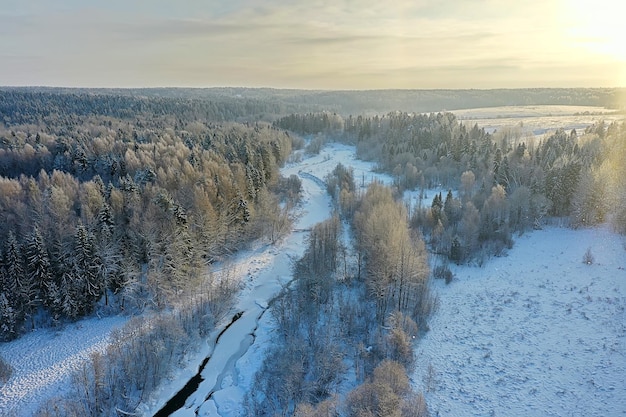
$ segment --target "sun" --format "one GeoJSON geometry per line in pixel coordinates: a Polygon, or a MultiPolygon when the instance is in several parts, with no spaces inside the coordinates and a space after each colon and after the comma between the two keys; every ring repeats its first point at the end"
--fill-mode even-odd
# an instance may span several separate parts
{"type": "Polygon", "coordinates": [[[626,26],[623,22],[623,18],[626,14],[626,3],[619,0],[558,0],[560,4],[560,21],[566,41],[567,49],[576,55],[579,62],[585,65],[594,66],[601,68],[608,86],[626,86],[626,34],[626,26]]]}
{"type": "Polygon", "coordinates": [[[592,53],[603,55],[621,63],[626,63],[626,26],[623,21],[626,10],[626,3],[615,0],[565,0],[563,5],[569,18],[567,22],[572,40],[579,46],[584,48],[592,53]]]}

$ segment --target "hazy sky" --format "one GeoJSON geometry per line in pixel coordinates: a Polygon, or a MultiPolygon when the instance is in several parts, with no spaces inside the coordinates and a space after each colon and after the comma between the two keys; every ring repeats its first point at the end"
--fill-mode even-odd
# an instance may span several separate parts
{"type": "Polygon", "coordinates": [[[327,89],[555,87],[626,87],[625,7],[620,0],[436,0],[311,0],[303,1],[257,0],[0,0],[0,85],[32,85],[110,87],[188,86],[196,87],[231,86],[327,89]]]}

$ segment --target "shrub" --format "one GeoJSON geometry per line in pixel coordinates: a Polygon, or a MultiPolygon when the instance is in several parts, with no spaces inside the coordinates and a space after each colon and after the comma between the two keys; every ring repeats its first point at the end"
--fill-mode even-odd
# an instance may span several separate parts
{"type": "Polygon", "coordinates": [[[13,371],[10,365],[0,356],[0,383],[3,384],[11,377],[13,371]]]}
{"type": "Polygon", "coordinates": [[[595,259],[593,254],[592,253],[590,248],[589,247],[583,256],[583,263],[589,265],[593,264],[595,259]]]}
{"type": "Polygon", "coordinates": [[[306,147],[305,152],[310,155],[318,155],[324,146],[326,142],[325,138],[320,135],[318,135],[311,139],[309,143],[306,147]]]}
{"type": "Polygon", "coordinates": [[[453,280],[454,276],[454,275],[450,269],[447,265],[438,265],[440,266],[436,266],[433,270],[433,276],[438,279],[443,279],[445,280],[446,284],[448,284],[453,280]]]}

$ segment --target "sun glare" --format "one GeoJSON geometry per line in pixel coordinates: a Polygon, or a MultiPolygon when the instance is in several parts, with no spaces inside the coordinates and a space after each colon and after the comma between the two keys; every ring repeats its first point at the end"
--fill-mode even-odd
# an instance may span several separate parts
{"type": "Polygon", "coordinates": [[[623,18],[626,6],[623,2],[612,0],[574,0],[563,2],[572,19],[567,23],[571,25],[570,34],[578,44],[591,52],[607,56],[621,63],[626,62],[626,27],[623,23],[623,18]]]}

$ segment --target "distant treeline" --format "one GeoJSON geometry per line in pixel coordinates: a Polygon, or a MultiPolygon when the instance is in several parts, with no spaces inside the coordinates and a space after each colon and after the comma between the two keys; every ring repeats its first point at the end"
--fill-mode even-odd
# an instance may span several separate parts
{"type": "MultiPolygon", "coordinates": [[[[573,105],[598,106],[618,109],[626,107],[626,89],[597,88],[599,89],[505,89],[483,90],[380,90],[358,91],[326,91],[294,92],[294,97],[282,98],[287,103],[314,103],[322,110],[339,113],[343,116],[364,114],[365,115],[384,114],[392,111],[411,112],[433,112],[472,108],[518,105],[573,105]]],[[[314,108],[307,111],[316,111],[314,108]]]]}
{"type": "Polygon", "coordinates": [[[49,123],[65,118],[70,125],[75,117],[92,116],[101,116],[134,121],[139,117],[151,119],[160,118],[168,122],[168,126],[175,127],[179,124],[194,121],[210,122],[271,120],[282,114],[300,110],[301,106],[288,104],[269,98],[265,99],[212,96],[204,98],[162,96],[155,94],[146,95],[144,90],[113,90],[14,88],[0,89],[0,122],[6,127],[18,124],[49,123]]]}
{"type": "Polygon", "coordinates": [[[343,116],[384,114],[392,111],[413,112],[424,112],[513,105],[568,105],[597,106],[618,109],[626,108],[626,88],[591,88],[460,90],[376,90],[354,91],[292,90],[260,88],[206,88],[91,89],[36,87],[0,87],[0,113],[6,126],[16,123],[32,123],[53,115],[101,115],[119,118],[131,118],[140,113],[152,116],[175,115],[183,121],[199,120],[204,121],[228,121],[259,120],[272,121],[289,113],[326,112],[336,113],[343,116]]]}

